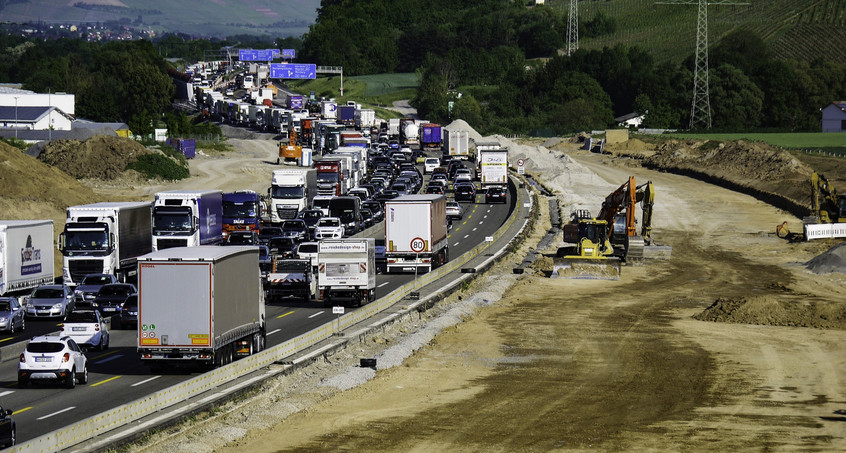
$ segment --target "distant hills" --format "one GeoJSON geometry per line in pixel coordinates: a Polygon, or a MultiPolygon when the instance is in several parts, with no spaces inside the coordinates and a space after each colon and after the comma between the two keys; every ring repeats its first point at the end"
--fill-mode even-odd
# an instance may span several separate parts
{"type": "MultiPolygon", "coordinates": [[[[750,6],[710,6],[708,10],[709,42],[714,45],[723,36],[737,30],[746,30],[762,38],[776,58],[812,61],[816,59],[841,62],[846,60],[846,0],[735,0],[736,3],[749,2],[750,6]]],[[[600,49],[618,44],[639,45],[654,55],[657,60],[680,61],[695,52],[697,12],[696,4],[680,5],[656,4],[660,2],[667,3],[680,0],[579,0],[579,13],[581,22],[589,21],[599,12],[616,19],[617,29],[613,34],[581,40],[580,47],[587,49],[600,49]]],[[[552,0],[551,6],[566,13],[570,0],[552,0]]]]}
{"type": "Polygon", "coordinates": [[[157,33],[170,32],[184,33],[199,37],[224,37],[244,34],[255,35],[270,35],[274,37],[301,36],[315,20],[320,0],[141,0],[0,0],[0,21],[7,22],[81,23],[112,22],[125,22],[137,27],[142,26],[154,29],[157,33]]]}

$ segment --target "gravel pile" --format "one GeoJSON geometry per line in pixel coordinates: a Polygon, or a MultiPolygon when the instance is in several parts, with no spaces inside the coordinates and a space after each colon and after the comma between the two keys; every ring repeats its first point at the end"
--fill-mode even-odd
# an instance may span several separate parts
{"type": "Polygon", "coordinates": [[[810,271],[817,274],[836,273],[846,273],[846,241],[817,256],[805,263],[805,267],[810,271]]]}

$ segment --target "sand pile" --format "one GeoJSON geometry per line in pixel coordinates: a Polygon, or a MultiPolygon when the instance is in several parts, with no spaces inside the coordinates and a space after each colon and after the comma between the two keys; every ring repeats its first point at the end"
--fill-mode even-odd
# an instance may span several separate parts
{"type": "Polygon", "coordinates": [[[766,296],[749,298],[720,298],[700,314],[694,315],[694,319],[704,321],[763,325],[803,327],[846,329],[846,304],[818,303],[814,301],[806,302],[796,299],[785,300],[766,296]]]}
{"type": "Polygon", "coordinates": [[[471,127],[468,123],[460,119],[458,119],[447,125],[442,128],[448,131],[464,130],[469,132],[469,138],[475,142],[483,141],[482,136],[471,127]]]}
{"type": "Polygon", "coordinates": [[[93,178],[107,180],[113,179],[122,174],[128,164],[137,160],[139,155],[148,154],[153,152],[134,140],[115,136],[96,135],[84,141],[72,140],[57,140],[46,145],[39,156],[39,160],[56,167],[75,178],[93,178]]]}

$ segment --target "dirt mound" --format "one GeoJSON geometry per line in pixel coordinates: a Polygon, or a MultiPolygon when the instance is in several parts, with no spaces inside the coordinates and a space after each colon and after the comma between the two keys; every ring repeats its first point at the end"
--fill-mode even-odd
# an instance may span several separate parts
{"type": "Polygon", "coordinates": [[[819,274],[832,273],[837,272],[842,273],[846,273],[846,243],[842,243],[817,256],[805,263],[806,268],[810,271],[819,274]]]}
{"type": "Polygon", "coordinates": [[[72,140],[57,140],[46,145],[39,156],[40,160],[58,168],[70,175],[77,178],[93,178],[107,180],[114,179],[122,173],[128,164],[137,160],[138,156],[153,153],[139,143],[131,139],[114,136],[96,135],[84,141],[72,140]]]}
{"type": "Polygon", "coordinates": [[[810,202],[810,191],[808,184],[813,170],[786,151],[761,143],[744,141],[730,142],[706,141],[683,141],[671,140],[658,146],[654,155],[645,159],[644,165],[650,168],[693,176],[728,187],[735,190],[751,194],[783,209],[789,210],[798,216],[806,216],[810,202]]]}
{"type": "Polygon", "coordinates": [[[751,298],[719,298],[709,307],[701,313],[693,316],[696,320],[705,321],[763,325],[846,329],[846,304],[836,303],[803,302],[798,300],[780,300],[770,297],[763,296],[751,298]]]}
{"type": "Polygon", "coordinates": [[[474,142],[478,142],[482,140],[482,136],[464,120],[458,119],[447,125],[443,128],[448,131],[459,130],[469,131],[469,138],[473,140],[474,142]]]}

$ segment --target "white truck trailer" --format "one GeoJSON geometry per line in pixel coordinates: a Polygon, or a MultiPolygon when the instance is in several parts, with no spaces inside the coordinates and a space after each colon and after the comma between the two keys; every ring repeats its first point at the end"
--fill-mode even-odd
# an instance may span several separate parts
{"type": "Polygon", "coordinates": [[[151,202],[103,202],[92,204],[67,207],[67,219],[64,230],[58,237],[57,249],[63,254],[63,280],[66,285],[75,286],[88,274],[111,274],[121,281],[126,281],[137,274],[137,258],[152,251],[151,202]]]}
{"type": "Polygon", "coordinates": [[[424,195],[406,195],[386,201],[385,210],[386,272],[427,272],[449,261],[447,233],[446,199],[443,195],[426,194],[424,195]]]}
{"type": "Polygon", "coordinates": [[[318,270],[318,297],[325,307],[349,304],[360,306],[375,299],[376,278],[375,247],[375,238],[347,238],[345,239],[325,239],[318,242],[317,266],[318,270]]]}
{"type": "Polygon", "coordinates": [[[484,149],[476,152],[478,152],[479,171],[481,184],[483,189],[489,186],[504,186],[507,184],[508,170],[508,149],[484,149]]]}
{"type": "Polygon", "coordinates": [[[0,220],[0,296],[19,295],[40,285],[53,283],[54,275],[53,220],[0,220]]]}
{"type": "Polygon", "coordinates": [[[446,130],[444,134],[443,153],[444,157],[450,156],[449,157],[455,160],[468,160],[471,158],[469,142],[469,131],[463,130],[446,130]]]}
{"type": "Polygon", "coordinates": [[[139,258],[137,351],[142,362],[155,370],[189,365],[222,366],[237,358],[257,353],[264,348],[266,332],[265,305],[259,263],[259,251],[257,247],[245,246],[200,246],[172,248],[152,253],[139,258]]]}
{"type": "Polygon", "coordinates": [[[308,199],[307,176],[307,170],[301,169],[281,169],[273,171],[272,176],[271,185],[268,189],[268,198],[270,201],[270,222],[273,224],[279,224],[285,220],[295,218],[300,211],[307,209],[308,199]]]}

